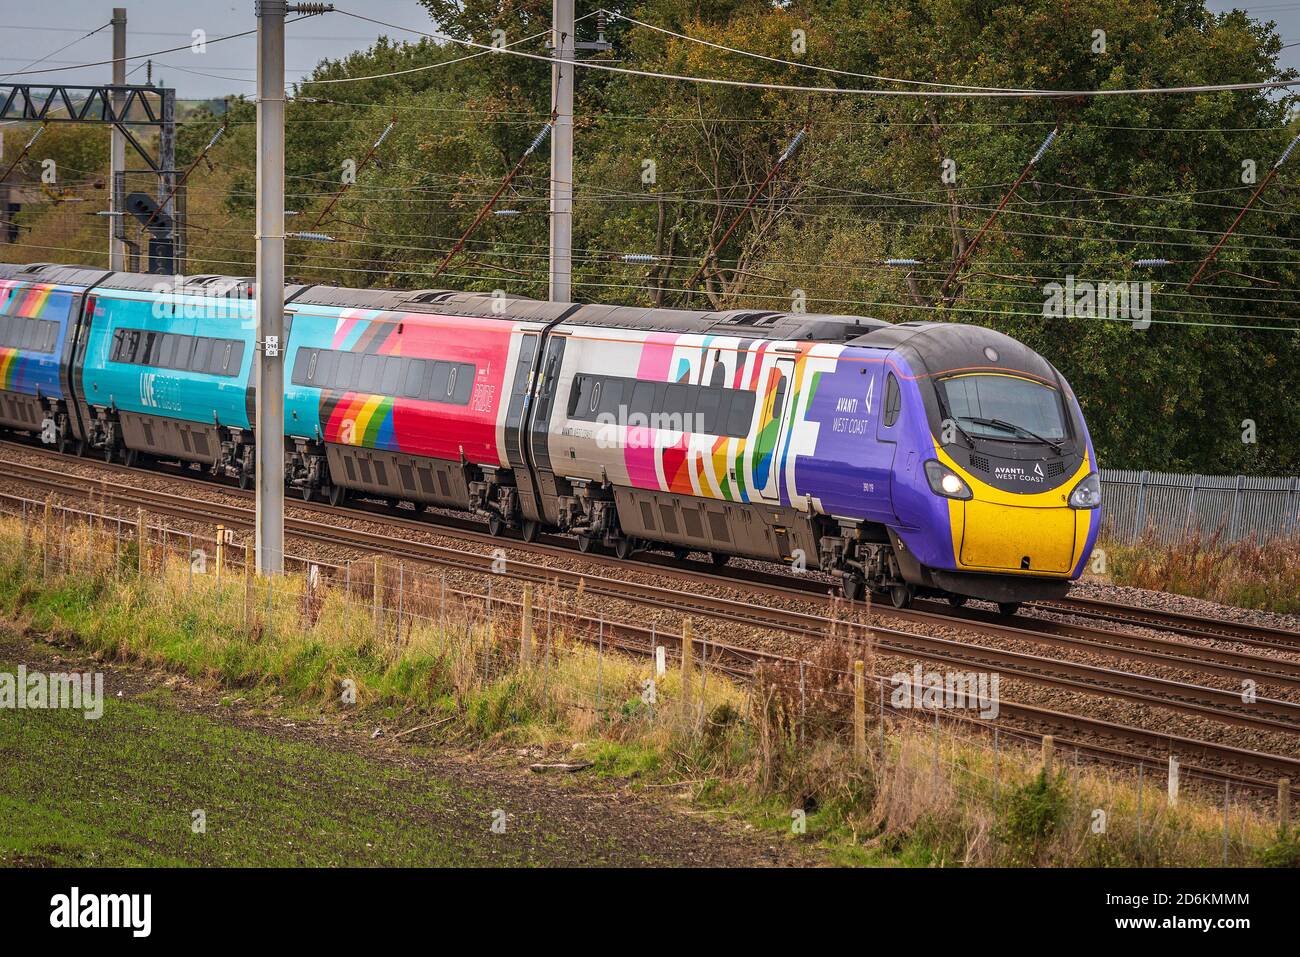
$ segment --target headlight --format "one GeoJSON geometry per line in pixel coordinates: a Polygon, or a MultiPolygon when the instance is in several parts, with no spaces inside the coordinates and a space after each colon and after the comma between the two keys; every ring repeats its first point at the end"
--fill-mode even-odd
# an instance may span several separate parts
{"type": "Polygon", "coordinates": [[[968,500],[973,497],[973,493],[967,484],[961,477],[938,461],[933,459],[925,461],[925,471],[930,487],[935,494],[944,497],[962,500],[968,500]]]}
{"type": "Polygon", "coordinates": [[[1072,491],[1068,499],[1068,506],[1077,509],[1090,509],[1099,507],[1101,503],[1101,488],[1098,473],[1091,473],[1079,482],[1072,491]]]}

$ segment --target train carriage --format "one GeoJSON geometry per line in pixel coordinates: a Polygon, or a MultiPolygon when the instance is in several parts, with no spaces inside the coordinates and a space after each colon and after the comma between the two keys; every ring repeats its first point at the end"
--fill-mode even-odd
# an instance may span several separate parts
{"type": "Polygon", "coordinates": [[[71,355],[86,286],[106,274],[98,271],[41,266],[0,266],[0,428],[30,431],[39,436],[42,442],[64,451],[82,438],[71,398],[71,355]]]}
{"type": "MultiPolygon", "coordinates": [[[[872,587],[904,606],[916,593],[987,599],[1012,612],[1021,599],[1060,596],[1080,573],[1097,535],[1100,499],[1096,460],[1077,400],[1052,364],[1010,337],[976,326],[747,310],[705,312],[558,303],[439,290],[385,291],[294,285],[286,290],[284,451],[288,486],[338,504],[351,495],[470,510],[485,517],[494,535],[513,528],[530,541],[543,527],[574,535],[584,551],[600,543],[623,558],[642,548],[764,559],[839,575],[850,599],[872,587]]],[[[218,276],[160,278],[45,265],[0,268],[4,334],[23,322],[0,394],[0,424],[132,462],[142,454],[191,462],[250,485],[255,468],[252,371],[257,348],[251,282],[218,276]]]]}

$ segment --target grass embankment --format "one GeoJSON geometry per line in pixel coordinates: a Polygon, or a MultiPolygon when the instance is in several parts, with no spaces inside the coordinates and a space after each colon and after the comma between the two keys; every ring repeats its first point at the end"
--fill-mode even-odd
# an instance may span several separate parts
{"type": "Polygon", "coordinates": [[[1150,533],[1133,545],[1104,540],[1098,544],[1106,554],[1106,576],[1115,583],[1200,598],[1228,605],[1286,614],[1300,614],[1300,536],[1274,540],[1262,545],[1253,539],[1224,543],[1218,533],[1206,537],[1197,533],[1178,543],[1162,544],[1150,533]]]}
{"type": "MultiPolygon", "coordinates": [[[[683,675],[672,665],[648,695],[653,661],[597,649],[545,621],[557,622],[582,596],[546,595],[531,661],[520,663],[519,621],[513,606],[497,601],[490,615],[445,593],[435,577],[403,571],[388,570],[383,605],[403,612],[373,611],[369,562],[352,570],[346,582],[311,587],[303,576],[248,583],[238,572],[195,574],[186,561],[163,561],[155,548],[141,561],[135,545],[77,529],[42,553],[40,536],[7,518],[0,521],[0,616],[28,632],[62,636],[105,656],[159,665],[290,714],[431,724],[440,740],[469,745],[584,742],[592,773],[614,779],[691,787],[700,806],[735,814],[796,840],[819,842],[841,863],[925,865],[1218,865],[1225,857],[1223,805],[1188,788],[1177,807],[1168,807],[1151,773],[1140,796],[1132,776],[1076,765],[1041,774],[1034,753],[930,731],[912,721],[886,721],[883,752],[877,746],[881,727],[868,694],[869,759],[859,768],[852,747],[850,661],[865,650],[829,643],[804,672],[766,669],[752,690],[711,672],[690,677],[692,709],[682,708],[683,675]]],[[[147,730],[132,712],[118,709],[116,723],[79,732],[80,724],[6,734],[3,747],[20,752],[7,773],[5,812],[27,847],[43,838],[92,849],[106,862],[171,853],[169,840],[120,840],[154,819],[166,795],[221,784],[220,769],[251,755],[251,774],[225,782],[231,788],[279,775],[254,748],[218,730],[202,731],[193,776],[172,780],[165,755],[186,763],[187,748],[146,746],[147,730]],[[73,778],[90,766],[111,777],[96,801],[30,783],[73,778]],[[68,755],[112,741],[121,767],[105,772],[93,751],[81,762],[68,755]],[[133,827],[101,823],[105,795],[111,795],[133,827]]],[[[1296,836],[1283,839],[1258,807],[1232,805],[1226,857],[1233,864],[1298,861],[1296,836]]],[[[330,860],[289,857],[274,823],[252,834],[249,856],[212,857],[216,861],[330,860]]],[[[339,792],[323,787],[318,810],[338,827],[372,827],[379,844],[402,835],[328,811],[339,792]]],[[[321,763],[328,776],[329,758],[305,751],[273,762],[277,768],[321,763]]],[[[474,863],[478,858],[449,839],[445,859],[474,863]]],[[[290,786],[270,797],[277,808],[302,796],[302,786],[290,786]]],[[[360,791],[356,811],[365,819],[368,793],[360,791]]],[[[234,815],[236,829],[260,815],[234,815]]],[[[25,714],[0,715],[10,727],[25,714]]],[[[282,829],[295,833],[292,812],[282,829]]]]}
{"type": "Polygon", "coordinates": [[[559,840],[565,831],[536,814],[514,814],[514,803],[487,788],[469,786],[410,767],[371,759],[328,746],[292,740],[196,715],[171,705],[165,691],[142,699],[106,702],[102,718],[90,722],[75,710],[0,713],[0,865],[83,866],[435,866],[605,862],[615,849],[569,840],[567,849],[559,840]],[[511,807],[507,834],[491,832],[492,813],[511,807]]]}

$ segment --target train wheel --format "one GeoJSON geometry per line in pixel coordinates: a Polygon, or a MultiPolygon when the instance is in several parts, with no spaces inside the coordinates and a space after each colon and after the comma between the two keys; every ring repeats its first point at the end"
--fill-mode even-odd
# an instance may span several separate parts
{"type": "Polygon", "coordinates": [[[488,525],[488,533],[494,537],[497,537],[501,535],[504,528],[504,523],[501,517],[497,515],[493,515],[489,518],[488,525]]]}
{"type": "Polygon", "coordinates": [[[238,487],[242,490],[247,490],[251,487],[253,478],[251,472],[245,469],[241,469],[238,478],[238,487]]]}
{"type": "Polygon", "coordinates": [[[78,457],[84,457],[87,452],[87,444],[85,440],[78,440],[74,447],[74,454],[78,457]]]}
{"type": "Polygon", "coordinates": [[[889,594],[891,602],[894,607],[898,609],[903,609],[909,607],[912,601],[913,595],[911,587],[907,585],[895,585],[890,588],[889,594]]]}
{"type": "Polygon", "coordinates": [[[306,484],[301,487],[300,493],[302,500],[305,502],[312,502],[315,498],[315,494],[316,490],[310,484],[306,484]]]}
{"type": "Polygon", "coordinates": [[[690,555],[691,551],[690,549],[682,547],[676,547],[678,548],[673,548],[671,553],[674,559],[678,561],[683,561],[690,555]]]}
{"type": "Polygon", "coordinates": [[[138,450],[134,449],[126,449],[122,458],[123,464],[129,468],[135,468],[139,462],[139,457],[138,450]]]}
{"type": "Polygon", "coordinates": [[[523,522],[521,529],[521,536],[524,542],[529,543],[535,542],[539,536],[540,526],[537,521],[527,520],[523,522]]]}
{"type": "Polygon", "coordinates": [[[577,539],[578,546],[578,550],[583,553],[587,553],[591,551],[595,542],[591,537],[584,535],[579,535],[577,539]]]}
{"type": "Polygon", "coordinates": [[[428,504],[424,502],[412,502],[413,509],[416,514],[422,514],[427,511],[428,504]]]}
{"type": "Polygon", "coordinates": [[[1000,613],[1005,616],[1014,616],[1020,609],[1022,603],[1016,602],[998,602],[998,608],[1000,613]]]}
{"type": "Polygon", "coordinates": [[[717,567],[724,567],[729,563],[731,556],[727,554],[718,552],[711,552],[711,557],[712,563],[717,567]]]}
{"type": "Polygon", "coordinates": [[[842,586],[845,599],[850,602],[858,602],[862,600],[865,590],[865,582],[862,578],[855,574],[850,572],[845,572],[842,576],[842,586]]]}
{"type": "Polygon", "coordinates": [[[110,464],[114,462],[116,449],[112,443],[106,443],[103,452],[103,458],[105,462],[110,464]]]}
{"type": "Polygon", "coordinates": [[[955,608],[959,608],[965,605],[967,601],[967,596],[961,595],[951,594],[946,597],[950,605],[955,608]]]}
{"type": "Polygon", "coordinates": [[[629,559],[634,550],[634,543],[632,539],[624,537],[620,537],[615,543],[614,549],[616,556],[621,560],[629,559]]]}
{"type": "Polygon", "coordinates": [[[327,493],[329,505],[337,507],[341,506],[347,498],[347,490],[343,487],[339,485],[330,485],[327,493]]]}
{"type": "Polygon", "coordinates": [[[56,447],[59,454],[66,454],[68,450],[69,440],[66,434],[62,432],[60,432],[57,442],[56,447]]]}

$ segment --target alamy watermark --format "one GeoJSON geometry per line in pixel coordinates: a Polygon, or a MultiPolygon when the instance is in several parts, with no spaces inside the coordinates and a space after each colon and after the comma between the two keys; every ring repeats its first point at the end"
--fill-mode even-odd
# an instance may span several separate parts
{"type": "Polygon", "coordinates": [[[1077,318],[1119,320],[1131,321],[1138,330],[1148,328],[1151,323],[1151,283],[1147,281],[1137,282],[1100,282],[1080,281],[1072,274],[1068,274],[1064,284],[1054,281],[1044,285],[1043,314],[1045,318],[1077,318]]]}
{"type": "Polygon", "coordinates": [[[952,672],[924,671],[919,664],[914,666],[912,673],[898,672],[891,676],[891,706],[897,709],[944,710],[977,710],[980,718],[987,720],[997,719],[999,712],[999,674],[984,672],[952,672]]]}
{"type": "Polygon", "coordinates": [[[0,708],[14,710],[37,710],[60,709],[83,710],[86,720],[97,720],[103,715],[103,673],[54,673],[28,672],[25,665],[19,665],[16,673],[0,672],[0,708]]]}

